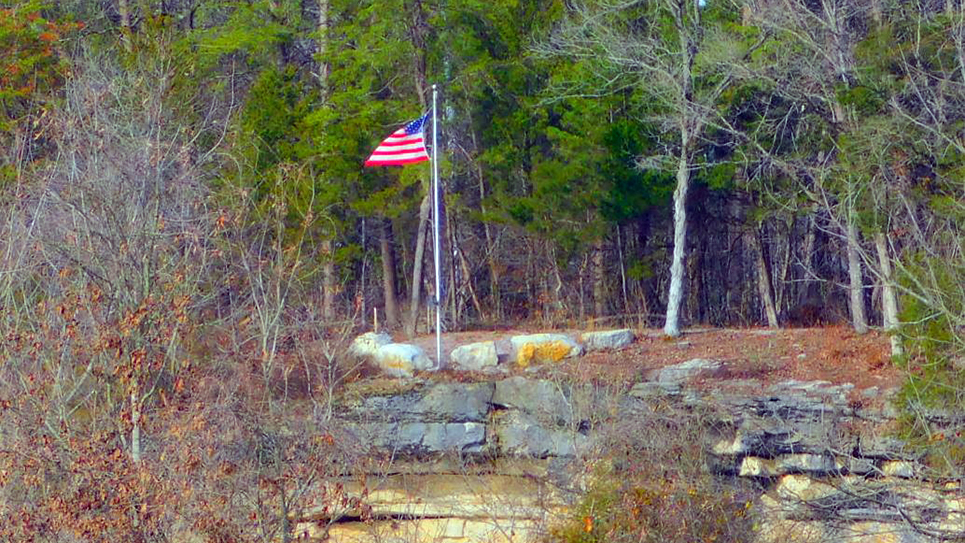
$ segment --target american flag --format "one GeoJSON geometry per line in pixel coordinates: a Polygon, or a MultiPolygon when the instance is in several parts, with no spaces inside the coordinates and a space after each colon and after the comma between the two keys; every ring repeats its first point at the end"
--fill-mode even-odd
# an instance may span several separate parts
{"type": "Polygon", "coordinates": [[[389,166],[410,164],[429,160],[429,156],[426,150],[423,133],[424,126],[429,117],[428,113],[394,132],[379,145],[365,162],[364,166],[389,166]]]}

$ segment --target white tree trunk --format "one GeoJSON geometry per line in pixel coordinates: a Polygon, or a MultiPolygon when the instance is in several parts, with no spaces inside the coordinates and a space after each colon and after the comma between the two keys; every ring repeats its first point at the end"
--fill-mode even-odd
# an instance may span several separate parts
{"type": "Polygon", "coordinates": [[[770,269],[767,247],[760,229],[756,232],[752,233],[752,242],[756,247],[757,258],[758,286],[768,325],[771,328],[779,328],[778,318],[773,288],[772,275],[770,269]]]}
{"type": "Polygon", "coordinates": [[[850,307],[853,326],[857,334],[863,334],[868,332],[867,318],[865,312],[864,293],[858,234],[857,229],[853,222],[854,218],[849,215],[846,226],[846,249],[849,272],[850,307]]]}
{"type": "Polygon", "coordinates": [[[874,241],[881,271],[883,327],[891,336],[892,357],[897,357],[903,354],[901,339],[897,332],[899,327],[898,304],[887,240],[885,234],[879,231],[874,234],[874,241]]]}
{"type": "Polygon", "coordinates": [[[674,229],[674,242],[670,272],[671,276],[664,332],[667,336],[676,337],[680,335],[680,313],[683,297],[687,221],[686,214],[686,200],[690,182],[689,143],[685,135],[683,138],[676,177],[677,183],[673,196],[674,211],[673,215],[674,229]]]}

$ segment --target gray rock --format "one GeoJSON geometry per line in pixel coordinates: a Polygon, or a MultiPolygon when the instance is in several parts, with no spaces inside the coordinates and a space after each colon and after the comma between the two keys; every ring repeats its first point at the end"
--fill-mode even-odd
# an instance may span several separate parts
{"type": "Polygon", "coordinates": [[[569,399],[570,390],[567,385],[547,380],[530,379],[519,376],[496,381],[492,402],[496,407],[520,410],[532,415],[543,421],[549,420],[564,424],[570,423],[574,413],[569,399]]]}
{"type": "Polygon", "coordinates": [[[356,357],[374,359],[379,348],[392,343],[392,339],[387,333],[381,333],[369,332],[360,335],[354,339],[349,348],[349,353],[356,357]]]}
{"type": "Polygon", "coordinates": [[[658,373],[657,380],[663,383],[682,383],[696,376],[715,372],[721,369],[723,363],[717,360],[699,359],[693,359],[688,361],[663,368],[658,373]]]}
{"type": "Polygon", "coordinates": [[[452,422],[466,422],[470,421],[483,422],[487,420],[491,401],[494,394],[495,385],[491,383],[440,383],[429,388],[425,395],[414,405],[411,412],[424,418],[433,418],[442,419],[452,422]]]}
{"type": "Polygon", "coordinates": [[[386,374],[397,377],[412,377],[416,371],[425,371],[433,369],[433,364],[420,347],[408,344],[392,343],[379,347],[374,356],[374,361],[386,374]]]}
{"type": "Polygon", "coordinates": [[[654,381],[635,383],[628,394],[632,397],[643,400],[654,400],[667,399],[680,396],[682,389],[681,385],[677,383],[654,381]]]}
{"type": "Polygon", "coordinates": [[[586,351],[613,350],[622,348],[632,343],[635,338],[633,331],[628,328],[618,330],[600,331],[583,333],[581,339],[585,347],[586,351]]]}
{"type": "Polygon", "coordinates": [[[572,457],[576,455],[578,448],[586,442],[587,438],[578,432],[563,428],[546,427],[530,414],[518,411],[511,411],[499,420],[494,428],[498,450],[502,454],[509,456],[542,458],[553,457],[572,457]]]}
{"type": "Polygon", "coordinates": [[[877,472],[875,461],[867,458],[851,457],[847,457],[837,460],[840,471],[844,473],[858,475],[868,475],[877,472]]]}
{"type": "Polygon", "coordinates": [[[850,451],[854,449],[857,443],[857,435],[844,431],[840,423],[847,420],[843,413],[835,412],[826,413],[819,411],[783,409],[773,412],[768,398],[759,398],[755,405],[736,417],[739,421],[732,440],[722,440],[713,447],[714,453],[720,455],[753,455],[765,457],[772,457],[783,454],[823,454],[831,450],[850,451]]]}
{"type": "Polygon", "coordinates": [[[494,383],[440,383],[404,393],[384,396],[376,395],[362,398],[341,412],[342,419],[366,420],[380,422],[486,422],[494,389],[494,383]]]}
{"type": "Polygon", "coordinates": [[[498,357],[495,343],[492,341],[486,341],[459,346],[451,352],[450,359],[457,369],[472,371],[483,371],[496,367],[498,363],[498,357]]]}
{"type": "Polygon", "coordinates": [[[864,457],[882,459],[912,459],[916,457],[916,454],[908,448],[904,442],[895,437],[878,433],[862,435],[858,444],[858,453],[864,457]]]}
{"type": "Polygon", "coordinates": [[[481,452],[486,441],[486,425],[472,422],[460,423],[438,423],[405,422],[401,423],[372,423],[351,425],[348,429],[356,434],[357,439],[377,449],[400,454],[419,455],[443,452],[453,452],[472,453],[481,452]]]}
{"type": "Polygon", "coordinates": [[[861,392],[861,396],[864,398],[872,399],[876,398],[880,395],[881,391],[879,386],[873,386],[866,389],[861,392]]]}
{"type": "Polygon", "coordinates": [[[802,454],[792,454],[779,456],[776,460],[776,466],[778,473],[784,474],[791,473],[806,473],[823,475],[838,472],[837,466],[833,458],[827,455],[806,453],[802,454]]]}

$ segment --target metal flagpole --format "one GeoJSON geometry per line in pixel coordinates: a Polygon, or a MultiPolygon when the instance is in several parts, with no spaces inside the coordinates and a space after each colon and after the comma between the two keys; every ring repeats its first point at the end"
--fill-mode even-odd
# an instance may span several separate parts
{"type": "Polygon", "coordinates": [[[437,86],[433,83],[432,88],[433,93],[432,114],[432,153],[433,195],[434,209],[433,213],[434,253],[435,285],[437,368],[441,369],[443,365],[441,335],[441,314],[442,308],[441,293],[440,214],[440,192],[438,172],[437,133],[437,86]]]}

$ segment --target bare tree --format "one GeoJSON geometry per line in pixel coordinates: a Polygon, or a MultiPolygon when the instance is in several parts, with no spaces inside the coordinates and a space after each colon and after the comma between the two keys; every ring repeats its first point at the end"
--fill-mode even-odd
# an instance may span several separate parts
{"type": "MultiPolygon", "coordinates": [[[[699,167],[694,155],[710,123],[719,114],[716,106],[722,94],[735,85],[743,74],[741,67],[762,41],[750,44],[731,35],[719,21],[705,18],[704,8],[699,0],[598,0],[575,4],[561,30],[538,50],[544,54],[575,58],[593,69],[595,92],[605,92],[633,86],[641,89],[655,100],[657,113],[654,117],[672,143],[671,155],[656,157],[641,157],[643,166],[673,169],[676,174],[676,186],[673,197],[673,244],[668,301],[664,331],[669,337],[681,334],[681,311],[684,294],[687,233],[687,198],[694,171],[699,167]]],[[[736,10],[738,6],[730,4],[717,9],[736,10]]],[[[575,92],[589,92],[584,87],[575,92]]]]}
{"type": "MultiPolygon", "coordinates": [[[[772,67],[774,78],[780,82],[776,87],[778,93],[802,105],[802,112],[810,107],[820,112],[835,132],[825,137],[833,145],[836,135],[853,129],[856,122],[855,114],[841,101],[839,89],[855,84],[855,46],[864,36],[856,22],[871,12],[861,1],[847,0],[825,0],[815,3],[798,0],[780,0],[776,2],[758,1],[751,9],[753,21],[793,46],[783,51],[778,63],[772,67]]],[[[834,197],[825,199],[839,215],[840,234],[844,241],[849,273],[850,307],[853,327],[860,334],[868,330],[864,299],[864,289],[859,231],[856,224],[853,185],[847,180],[839,202],[834,197]]],[[[808,176],[814,180],[833,175],[826,170],[808,176]]],[[[834,160],[810,165],[819,168],[834,168],[834,160]]],[[[823,190],[822,185],[811,189],[823,190]]]]}

